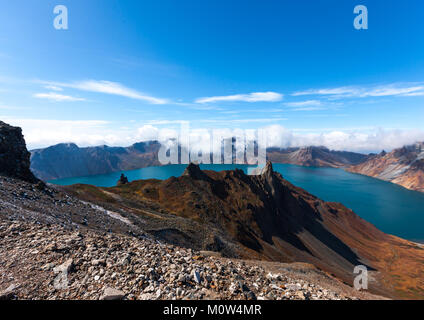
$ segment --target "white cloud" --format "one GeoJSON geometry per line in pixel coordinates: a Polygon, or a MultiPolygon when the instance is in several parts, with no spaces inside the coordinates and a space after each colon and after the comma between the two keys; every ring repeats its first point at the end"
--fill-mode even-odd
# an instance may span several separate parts
{"type": "MultiPolygon", "coordinates": [[[[45,147],[59,143],[72,142],[76,143],[80,146],[95,146],[104,144],[114,146],[128,146],[136,142],[154,140],[162,141],[177,137],[180,131],[179,126],[172,128],[159,128],[151,124],[147,124],[140,127],[134,126],[123,127],[111,122],[100,120],[55,120],[21,119],[2,117],[2,120],[12,125],[22,127],[25,138],[29,149],[45,147]]],[[[424,141],[424,130],[365,128],[329,128],[313,132],[308,129],[288,129],[280,125],[276,124],[262,127],[267,131],[268,146],[284,148],[289,147],[318,146],[325,146],[334,150],[344,150],[360,152],[379,152],[383,149],[387,151],[420,141],[424,141]]],[[[204,129],[193,129],[189,131],[195,145],[200,148],[204,140],[199,137],[209,133],[204,129]]],[[[223,128],[217,129],[225,131],[227,136],[238,133],[241,129],[229,128],[223,128]]]]}
{"type": "Polygon", "coordinates": [[[167,125],[165,124],[173,125],[177,124],[178,125],[185,123],[188,123],[188,121],[184,120],[150,120],[146,122],[150,125],[167,125]]]}
{"type": "Polygon", "coordinates": [[[14,126],[18,126],[22,128],[25,140],[29,149],[48,146],[60,143],[69,142],[74,142],[81,146],[109,144],[112,145],[120,145],[125,142],[125,135],[119,132],[114,132],[106,128],[109,122],[100,120],[57,120],[35,119],[20,119],[3,117],[2,120],[14,126]]]}
{"type": "Polygon", "coordinates": [[[322,103],[318,100],[306,100],[308,101],[291,102],[285,103],[285,105],[293,107],[313,106],[320,106],[321,104],[322,103]]]}
{"type": "Polygon", "coordinates": [[[300,107],[298,108],[294,108],[293,111],[312,111],[325,110],[325,108],[321,107],[300,107]]]}
{"type": "Polygon", "coordinates": [[[275,147],[284,148],[291,147],[293,143],[294,139],[294,135],[292,131],[280,125],[270,125],[272,126],[267,126],[265,129],[267,133],[266,135],[267,137],[267,143],[268,147],[275,147]]]}
{"type": "Polygon", "coordinates": [[[336,98],[357,98],[376,97],[399,96],[411,96],[424,95],[424,84],[403,84],[395,83],[386,85],[365,87],[353,86],[347,86],[334,88],[314,89],[303,91],[296,92],[291,95],[295,96],[316,95],[330,96],[336,98]]]}
{"type": "MultiPolygon", "coordinates": [[[[372,151],[378,152],[384,149],[387,151],[420,141],[424,141],[424,130],[418,130],[384,129],[376,128],[372,129],[366,128],[355,128],[351,130],[341,129],[328,129],[322,132],[298,132],[276,124],[263,127],[266,131],[268,147],[276,147],[280,148],[312,146],[325,146],[333,150],[341,150],[361,152],[367,153],[372,151]]],[[[164,141],[178,137],[179,129],[159,129],[153,126],[145,126],[140,128],[138,138],[142,141],[150,140],[151,137],[158,137],[158,140],[164,141]]],[[[206,147],[201,145],[212,131],[203,129],[192,129],[190,132],[190,143],[196,148],[200,150],[206,147]]],[[[214,129],[224,133],[226,137],[236,136],[241,133],[241,129],[214,129]]]]}
{"type": "Polygon", "coordinates": [[[415,96],[424,96],[424,91],[420,91],[416,92],[412,92],[404,94],[404,96],[412,97],[415,96]]]}
{"type": "Polygon", "coordinates": [[[400,95],[402,96],[420,93],[424,92],[424,86],[401,87],[398,87],[391,85],[393,86],[383,87],[378,87],[362,93],[361,97],[371,97],[392,96],[396,96],[400,95]]]}
{"type": "Polygon", "coordinates": [[[47,85],[43,87],[47,89],[49,90],[58,91],[63,91],[63,88],[57,86],[51,85],[47,85]]]}
{"type": "Polygon", "coordinates": [[[229,115],[234,114],[239,114],[243,111],[239,110],[225,110],[227,111],[222,111],[219,113],[224,114],[231,114],[229,115]]]}
{"type": "Polygon", "coordinates": [[[385,150],[387,151],[420,141],[424,141],[424,130],[418,130],[384,129],[378,128],[371,130],[341,130],[337,129],[324,132],[310,133],[298,133],[294,131],[286,129],[278,125],[267,127],[268,133],[268,140],[269,146],[278,147],[292,147],[315,146],[324,146],[334,150],[341,150],[361,152],[377,151],[385,150]]]}
{"type": "Polygon", "coordinates": [[[295,96],[314,95],[337,95],[337,96],[341,95],[345,96],[358,94],[358,89],[357,89],[353,87],[340,87],[338,88],[317,89],[311,89],[309,90],[296,92],[291,95],[295,96]]]}
{"type": "Polygon", "coordinates": [[[263,118],[243,119],[212,119],[198,120],[198,122],[209,123],[234,124],[247,123],[261,123],[276,122],[283,121],[287,120],[287,118],[283,118],[279,117],[281,118],[263,118]]]}
{"type": "Polygon", "coordinates": [[[145,101],[152,104],[164,104],[168,102],[167,100],[147,95],[133,89],[128,88],[121,84],[116,82],[106,81],[89,80],[85,81],[82,81],[70,83],[56,83],[52,82],[47,85],[52,85],[58,87],[66,87],[84,91],[100,93],[115,95],[121,96],[133,99],[145,101]]]}
{"type": "Polygon", "coordinates": [[[255,92],[248,94],[241,94],[225,96],[219,96],[207,97],[199,98],[194,101],[197,103],[209,103],[223,101],[232,101],[255,102],[277,102],[283,100],[283,95],[279,93],[273,92],[255,92]]]}
{"type": "Polygon", "coordinates": [[[321,101],[317,100],[306,100],[308,101],[291,102],[285,103],[285,105],[291,107],[295,108],[295,110],[309,111],[310,110],[321,110],[320,106],[322,106],[322,105],[321,101]]]}
{"type": "Polygon", "coordinates": [[[74,97],[67,95],[60,94],[52,92],[48,92],[50,93],[38,93],[33,95],[35,98],[46,99],[58,102],[62,102],[81,101],[85,101],[85,99],[83,98],[74,97]]]}
{"type": "Polygon", "coordinates": [[[145,125],[137,129],[137,137],[139,140],[140,141],[146,141],[157,140],[159,136],[159,132],[158,128],[154,127],[151,125],[145,125]]]}

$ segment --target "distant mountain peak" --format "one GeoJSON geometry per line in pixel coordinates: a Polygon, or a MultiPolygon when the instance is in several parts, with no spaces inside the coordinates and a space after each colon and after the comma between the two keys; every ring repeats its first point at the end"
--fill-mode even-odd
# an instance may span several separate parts
{"type": "Polygon", "coordinates": [[[105,145],[90,147],[79,147],[74,143],[62,143],[43,149],[32,150],[31,161],[31,168],[37,177],[46,181],[56,179],[101,174],[138,169],[144,167],[160,165],[158,158],[158,151],[160,146],[157,142],[153,141],[150,143],[144,142],[135,144],[128,147],[113,147],[105,145]]]}

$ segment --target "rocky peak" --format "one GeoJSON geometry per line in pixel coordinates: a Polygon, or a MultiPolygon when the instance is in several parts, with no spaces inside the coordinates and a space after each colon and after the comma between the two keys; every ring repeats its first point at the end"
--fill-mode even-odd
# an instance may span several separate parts
{"type": "Polygon", "coordinates": [[[274,171],[273,170],[272,162],[268,160],[266,163],[266,164],[262,171],[262,175],[272,175],[274,171]]]}
{"type": "Polygon", "coordinates": [[[119,180],[118,180],[117,184],[118,186],[126,184],[130,183],[129,182],[128,178],[122,173],[119,180]]]}
{"type": "Polygon", "coordinates": [[[70,150],[75,151],[79,149],[79,147],[74,143],[61,143],[54,145],[47,148],[45,149],[53,150],[56,152],[62,152],[70,150]]]}
{"type": "Polygon", "coordinates": [[[276,186],[275,188],[276,182],[276,174],[273,169],[272,162],[268,160],[265,166],[262,170],[261,175],[265,183],[265,188],[269,190],[272,195],[276,195],[276,186]]]}
{"type": "Polygon", "coordinates": [[[207,176],[202,170],[201,170],[199,165],[194,163],[190,163],[184,171],[182,175],[183,176],[188,176],[194,179],[198,180],[202,180],[208,177],[207,176]]]}
{"type": "Polygon", "coordinates": [[[1,121],[0,122],[0,174],[6,176],[23,180],[30,182],[36,182],[38,181],[32,173],[30,169],[30,154],[27,149],[21,128],[11,126],[1,121]]]}

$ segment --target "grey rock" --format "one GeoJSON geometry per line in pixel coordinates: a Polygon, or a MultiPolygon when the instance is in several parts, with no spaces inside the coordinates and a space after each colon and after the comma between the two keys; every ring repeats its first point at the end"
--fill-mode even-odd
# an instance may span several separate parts
{"type": "Polygon", "coordinates": [[[121,300],[125,297],[125,293],[124,292],[111,287],[106,287],[104,290],[103,294],[100,299],[101,300],[121,300]]]}
{"type": "Polygon", "coordinates": [[[56,267],[52,270],[56,273],[66,273],[70,272],[73,266],[73,259],[69,259],[64,262],[64,263],[56,267]]]}
{"type": "Polygon", "coordinates": [[[200,284],[201,282],[201,278],[199,272],[195,270],[194,269],[192,273],[193,279],[197,284],[200,284]]]}
{"type": "Polygon", "coordinates": [[[0,290],[0,300],[8,300],[12,299],[15,295],[15,291],[18,287],[17,285],[11,284],[7,289],[1,292],[0,290]]]}
{"type": "Polygon", "coordinates": [[[73,259],[69,259],[60,265],[55,267],[53,271],[58,274],[54,280],[53,284],[55,289],[60,290],[64,290],[68,289],[68,273],[72,270],[73,264],[73,259]]]}

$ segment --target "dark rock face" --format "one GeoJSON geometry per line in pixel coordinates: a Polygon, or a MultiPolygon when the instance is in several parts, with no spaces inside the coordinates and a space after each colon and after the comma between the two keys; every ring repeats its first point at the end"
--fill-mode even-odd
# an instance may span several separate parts
{"type": "Polygon", "coordinates": [[[30,170],[30,154],[26,148],[25,141],[22,134],[21,128],[11,126],[1,121],[0,122],[0,174],[11,177],[16,178],[30,182],[36,182],[37,180],[30,170]]]}
{"type": "Polygon", "coordinates": [[[126,184],[130,183],[129,182],[128,178],[122,173],[119,180],[118,180],[117,184],[118,186],[126,184]]]}
{"type": "Polygon", "coordinates": [[[205,173],[200,169],[199,165],[194,163],[190,163],[185,170],[182,175],[184,176],[188,176],[194,179],[199,180],[206,179],[207,177],[205,173]]]}

